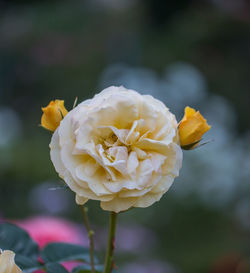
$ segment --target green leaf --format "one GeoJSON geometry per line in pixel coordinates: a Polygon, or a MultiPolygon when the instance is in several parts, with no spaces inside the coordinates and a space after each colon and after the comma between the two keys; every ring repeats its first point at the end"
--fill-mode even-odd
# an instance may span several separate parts
{"type": "Polygon", "coordinates": [[[76,261],[89,262],[89,251],[87,248],[77,245],[65,243],[51,243],[46,246],[41,252],[41,256],[43,260],[45,263],[52,262],[58,262],[56,263],[67,261],[76,261]]]}
{"type": "Polygon", "coordinates": [[[49,273],[68,273],[68,272],[61,264],[57,263],[50,263],[46,264],[46,272],[49,273]]]}
{"type": "Polygon", "coordinates": [[[0,248],[4,250],[11,250],[16,253],[15,259],[16,263],[23,271],[23,273],[29,273],[41,268],[41,266],[38,261],[38,256],[39,250],[38,246],[30,237],[27,232],[20,228],[12,224],[8,223],[0,223],[0,248]]]}
{"type": "MultiPolygon", "coordinates": [[[[74,268],[72,272],[73,273],[91,273],[91,269],[84,268],[84,267],[79,266],[75,268],[74,268]]],[[[95,271],[96,273],[100,273],[100,271],[95,271]]]]}
{"type": "MultiPolygon", "coordinates": [[[[91,273],[91,266],[86,264],[85,265],[81,265],[76,267],[72,270],[72,273],[91,273]]],[[[96,273],[100,273],[103,272],[104,267],[102,266],[104,265],[95,265],[95,271],[96,273]]]]}
{"type": "Polygon", "coordinates": [[[31,239],[27,232],[20,228],[15,225],[7,223],[1,223],[0,226],[0,247],[4,250],[11,250],[17,254],[20,254],[27,257],[37,260],[38,256],[39,249],[37,244],[31,239]]]}
{"type": "Polygon", "coordinates": [[[42,265],[37,262],[34,261],[27,257],[23,256],[19,254],[17,256],[16,254],[15,260],[16,264],[22,269],[23,273],[31,273],[39,269],[42,269],[43,267],[42,265]]]}

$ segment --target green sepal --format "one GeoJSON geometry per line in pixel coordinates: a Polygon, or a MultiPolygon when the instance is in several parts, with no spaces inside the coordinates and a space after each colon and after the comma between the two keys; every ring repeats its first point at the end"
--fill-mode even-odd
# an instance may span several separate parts
{"type": "Polygon", "coordinates": [[[193,143],[186,145],[181,146],[182,149],[185,150],[192,150],[198,146],[196,146],[200,141],[200,140],[193,143]]]}

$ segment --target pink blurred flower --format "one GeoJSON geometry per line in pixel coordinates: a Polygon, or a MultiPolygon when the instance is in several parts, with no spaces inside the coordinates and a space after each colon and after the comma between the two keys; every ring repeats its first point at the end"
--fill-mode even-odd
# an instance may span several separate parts
{"type": "MultiPolygon", "coordinates": [[[[66,268],[64,269],[68,270],[69,272],[73,271],[71,270],[78,265],[82,264],[78,262],[66,262],[61,264],[66,268]]],[[[42,270],[38,270],[34,272],[32,273],[44,273],[46,272],[42,270]]]]}
{"type": "Polygon", "coordinates": [[[63,263],[63,265],[69,272],[73,271],[71,270],[76,267],[76,266],[82,264],[79,262],[67,262],[63,263]]]}
{"type": "MultiPolygon", "coordinates": [[[[37,216],[23,220],[15,221],[14,223],[28,232],[32,239],[37,242],[40,248],[41,249],[49,243],[56,242],[61,242],[86,245],[88,241],[86,233],[84,236],[81,231],[76,224],[66,220],[54,217],[42,216],[37,216]]],[[[62,264],[70,273],[75,266],[79,265],[79,262],[66,262],[62,264]]],[[[44,270],[38,270],[33,273],[44,273],[44,270]]]]}
{"type": "Polygon", "coordinates": [[[37,242],[40,248],[42,248],[49,243],[54,242],[59,242],[74,243],[78,244],[87,245],[87,236],[82,234],[76,225],[69,221],[62,219],[53,217],[41,216],[30,218],[23,220],[15,221],[15,224],[27,231],[30,235],[33,240],[37,242]]]}

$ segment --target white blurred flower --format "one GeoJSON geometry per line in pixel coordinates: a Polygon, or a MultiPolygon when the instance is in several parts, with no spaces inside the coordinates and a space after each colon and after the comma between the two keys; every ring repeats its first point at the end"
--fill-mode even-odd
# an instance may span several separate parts
{"type": "Polygon", "coordinates": [[[165,71],[165,76],[162,81],[161,86],[162,94],[165,98],[165,101],[176,111],[174,112],[182,113],[185,106],[189,105],[194,107],[198,104],[205,98],[207,94],[207,90],[206,81],[202,74],[197,68],[192,65],[187,63],[174,63],[168,66],[165,71]]]}
{"type": "Polygon", "coordinates": [[[118,85],[116,86],[123,85],[130,89],[136,90],[144,94],[150,94],[157,97],[159,94],[159,79],[156,73],[149,69],[140,67],[134,68],[121,64],[113,64],[104,70],[100,79],[100,87],[103,88],[108,86],[111,84],[118,85]]]}

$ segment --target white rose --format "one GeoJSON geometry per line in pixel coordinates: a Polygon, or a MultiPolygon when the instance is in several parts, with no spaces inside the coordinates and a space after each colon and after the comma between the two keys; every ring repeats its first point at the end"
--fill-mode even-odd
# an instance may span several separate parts
{"type": "Polygon", "coordinates": [[[179,173],[182,162],[182,151],[179,144],[176,118],[163,103],[149,95],[141,95],[135,91],[120,87],[109,87],[90,99],[83,102],[67,114],[53,135],[50,146],[51,150],[51,159],[59,175],[76,194],[76,200],[77,204],[83,204],[90,199],[101,201],[101,207],[105,210],[117,212],[123,211],[133,207],[147,207],[158,201],[171,185],[174,179],[179,173]]]}
{"type": "Polygon", "coordinates": [[[14,261],[15,255],[15,253],[11,251],[7,250],[0,253],[0,273],[22,273],[21,269],[15,264],[15,259],[14,261]]]}

